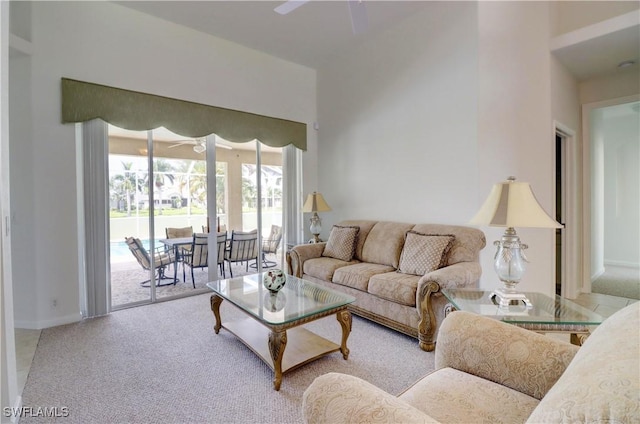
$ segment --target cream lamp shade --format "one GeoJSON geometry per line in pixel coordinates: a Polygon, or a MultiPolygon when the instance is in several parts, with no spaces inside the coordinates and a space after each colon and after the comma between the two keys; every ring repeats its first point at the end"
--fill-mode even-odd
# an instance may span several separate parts
{"type": "Polygon", "coordinates": [[[492,294],[492,298],[501,308],[507,308],[522,301],[528,308],[533,306],[526,295],[515,290],[516,286],[524,275],[528,261],[523,251],[529,247],[520,241],[514,227],[545,228],[562,228],[563,226],[550,217],[541,206],[535,197],[529,183],[515,181],[515,177],[509,177],[507,181],[495,184],[483,205],[469,223],[475,225],[484,225],[498,227],[507,227],[501,239],[493,244],[498,247],[494,259],[494,269],[505,287],[495,290],[492,294]]]}
{"type": "Polygon", "coordinates": [[[552,219],[543,209],[535,197],[529,184],[525,182],[516,182],[514,177],[510,177],[507,181],[495,184],[483,205],[469,223],[473,225],[485,225],[499,227],[557,228],[564,228],[561,224],[552,219]]]}
{"type": "Polygon", "coordinates": [[[322,212],[331,211],[330,206],[326,202],[321,193],[313,192],[307,196],[307,198],[303,206],[302,211],[306,213],[311,212],[322,212]]]}

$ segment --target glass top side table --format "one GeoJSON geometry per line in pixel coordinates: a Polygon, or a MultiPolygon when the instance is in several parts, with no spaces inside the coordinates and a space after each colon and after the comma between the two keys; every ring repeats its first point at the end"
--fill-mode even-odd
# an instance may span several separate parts
{"type": "Polygon", "coordinates": [[[506,307],[500,307],[491,296],[492,292],[478,289],[443,289],[442,293],[448,299],[447,311],[456,310],[466,311],[493,318],[530,330],[542,333],[569,333],[573,344],[581,345],[589,334],[589,327],[599,325],[604,321],[603,317],[571,301],[556,295],[552,298],[543,294],[530,292],[524,293],[531,302],[532,306],[527,306],[520,301],[506,307]]]}

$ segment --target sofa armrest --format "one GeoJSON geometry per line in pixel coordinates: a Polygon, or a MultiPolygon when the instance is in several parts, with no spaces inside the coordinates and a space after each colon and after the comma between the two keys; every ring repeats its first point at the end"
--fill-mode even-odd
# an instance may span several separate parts
{"type": "Polygon", "coordinates": [[[437,316],[443,317],[443,313],[436,313],[432,295],[440,291],[441,288],[451,288],[476,287],[481,275],[481,265],[477,262],[460,262],[436,270],[426,274],[419,280],[416,295],[416,306],[420,319],[418,327],[418,335],[420,343],[420,347],[424,350],[431,351],[435,348],[435,340],[438,327],[437,316]]]}
{"type": "Polygon", "coordinates": [[[493,381],[538,399],[542,398],[561,376],[577,352],[578,347],[563,341],[527,330],[490,318],[462,311],[456,311],[449,314],[440,327],[435,359],[436,369],[449,367],[493,381]]]}
{"type": "Polygon", "coordinates": [[[325,247],[326,241],[321,243],[315,243],[296,245],[288,252],[287,263],[288,261],[288,274],[301,278],[303,274],[303,265],[306,260],[321,257],[325,247]]]}
{"type": "Polygon", "coordinates": [[[422,277],[418,284],[418,293],[420,293],[421,286],[431,281],[437,283],[440,288],[465,288],[476,287],[482,273],[481,265],[477,262],[460,262],[436,270],[426,274],[422,277]]]}
{"type": "Polygon", "coordinates": [[[371,423],[375,422],[394,423],[437,423],[437,421],[407,403],[371,384],[354,376],[336,373],[329,373],[316,378],[303,394],[302,407],[304,423],[371,423]]]}

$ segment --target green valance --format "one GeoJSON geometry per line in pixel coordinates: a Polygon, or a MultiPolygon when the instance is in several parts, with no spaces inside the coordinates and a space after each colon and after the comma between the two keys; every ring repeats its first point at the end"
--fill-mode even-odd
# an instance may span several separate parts
{"type": "Polygon", "coordinates": [[[292,121],[207,105],[96,84],[62,78],[62,123],[83,122],[98,118],[124,129],[140,131],[155,129],[162,126],[179,135],[195,138],[215,134],[231,142],[248,142],[256,139],[270,147],[282,147],[291,144],[302,150],[306,150],[306,124],[292,121]]]}

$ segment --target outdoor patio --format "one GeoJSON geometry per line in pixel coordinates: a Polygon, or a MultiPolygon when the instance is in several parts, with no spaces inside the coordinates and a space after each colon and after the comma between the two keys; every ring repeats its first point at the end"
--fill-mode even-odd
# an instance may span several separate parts
{"type": "MultiPolygon", "coordinates": [[[[149,272],[143,269],[131,256],[133,260],[114,263],[111,264],[111,291],[112,307],[116,308],[134,302],[144,301],[150,298],[150,287],[142,287],[140,283],[149,279],[149,272]]],[[[183,280],[183,266],[179,263],[177,271],[178,282],[174,285],[168,280],[162,280],[162,284],[169,283],[171,284],[156,287],[156,298],[163,298],[191,293],[196,290],[205,288],[208,281],[208,268],[194,269],[195,290],[191,280],[190,267],[186,267],[185,278],[183,280]]],[[[257,273],[255,269],[249,266],[248,271],[245,264],[232,264],[233,277],[257,273]]],[[[277,262],[276,268],[284,269],[281,260],[281,256],[278,251],[278,255],[269,254],[266,259],[277,262]]],[[[166,270],[166,276],[173,278],[173,265],[166,270]]],[[[226,278],[230,278],[229,264],[225,263],[226,278]]]]}

